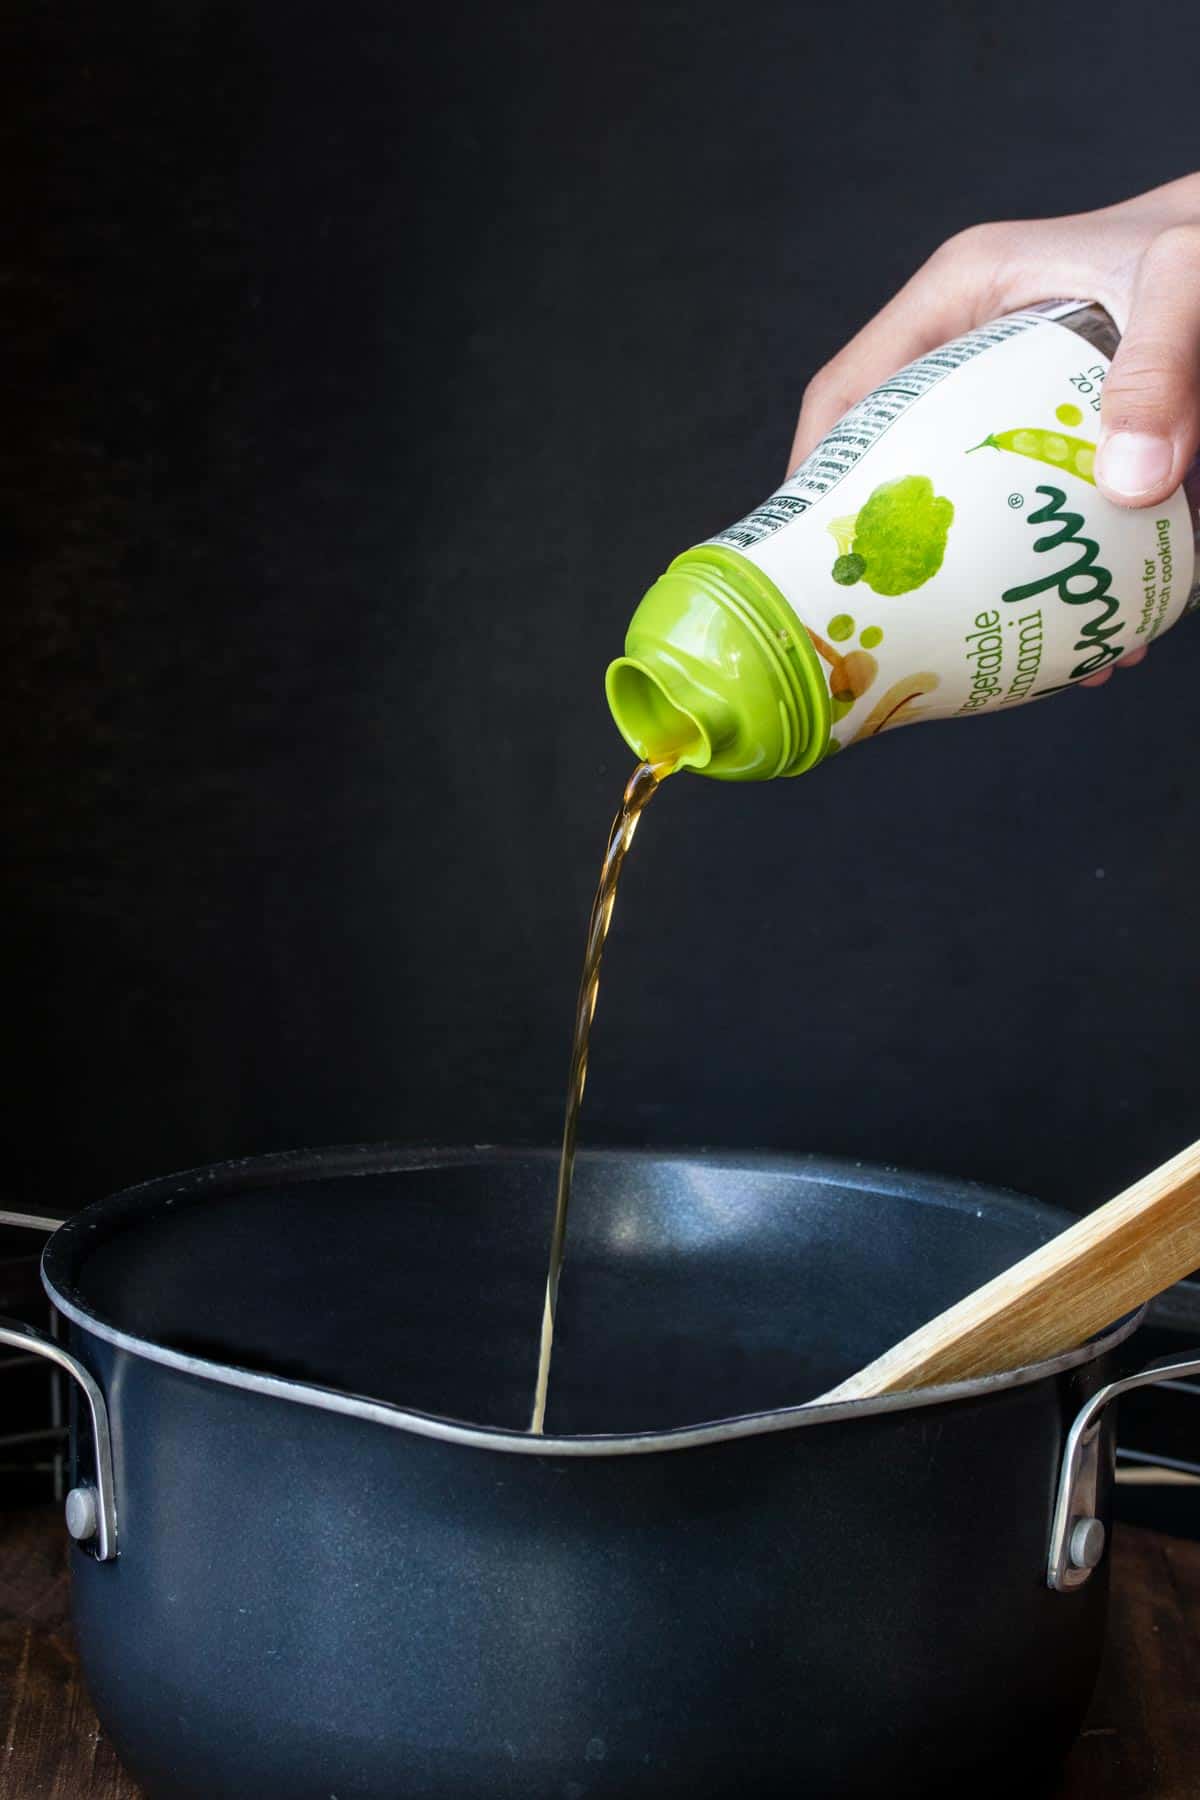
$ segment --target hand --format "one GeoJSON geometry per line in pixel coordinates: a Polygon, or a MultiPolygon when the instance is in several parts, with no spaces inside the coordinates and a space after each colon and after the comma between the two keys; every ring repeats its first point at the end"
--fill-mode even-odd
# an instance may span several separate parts
{"type": "MultiPolygon", "coordinates": [[[[1099,489],[1115,503],[1136,508],[1156,504],[1178,487],[1200,447],[1200,174],[1193,174],[1111,207],[1050,220],[988,223],[970,228],[945,242],[893,298],[813,379],[805,393],[788,466],[794,469],[838,418],[872,388],[919,355],[983,322],[1041,300],[1078,297],[1103,304],[1123,335],[1104,387],[1095,475],[1099,489]]],[[[1111,667],[1080,684],[1099,687],[1112,675],[1111,667]]],[[[1120,659],[1124,668],[1143,660],[1142,648],[1120,659]]]]}

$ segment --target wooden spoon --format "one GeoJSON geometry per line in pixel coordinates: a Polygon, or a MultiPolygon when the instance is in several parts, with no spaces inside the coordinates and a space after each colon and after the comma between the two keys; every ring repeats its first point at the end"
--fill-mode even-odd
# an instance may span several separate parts
{"type": "Polygon", "coordinates": [[[1200,1145],[1198,1141],[909,1336],[812,1404],[822,1405],[957,1382],[1017,1369],[1068,1351],[1200,1267],[1200,1145]]]}

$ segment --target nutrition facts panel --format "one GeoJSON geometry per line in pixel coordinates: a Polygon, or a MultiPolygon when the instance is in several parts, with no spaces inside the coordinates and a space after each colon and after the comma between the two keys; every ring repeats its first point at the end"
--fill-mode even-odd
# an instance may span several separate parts
{"type": "Polygon", "coordinates": [[[864,454],[915,401],[972,358],[1046,321],[1046,313],[1022,313],[988,324],[918,359],[864,398],[836,425],[807,460],[788,479],[779,490],[739,522],[707,541],[742,550],[774,534],[826,495],[854,468],[864,454]]]}

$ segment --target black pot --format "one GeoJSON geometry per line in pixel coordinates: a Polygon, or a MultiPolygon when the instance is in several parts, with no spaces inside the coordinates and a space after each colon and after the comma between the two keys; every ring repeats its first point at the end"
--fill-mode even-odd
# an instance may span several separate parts
{"type": "Polygon", "coordinates": [[[581,1155],[545,1440],[528,1436],[553,1180],[548,1154],[368,1149],[263,1158],[157,1181],[89,1208],[54,1233],[43,1260],[47,1291],[69,1324],[73,1371],[90,1389],[95,1424],[76,1433],[80,1470],[70,1504],[76,1626],[88,1687],[121,1758],[157,1800],[573,1799],[934,1793],[1048,1779],[1084,1716],[1100,1656],[1106,1599],[1101,1544],[1107,1517],[1112,1421],[1100,1395],[1130,1320],[1084,1350],[1012,1376],[880,1402],[807,1409],[801,1404],[1061,1228],[1065,1216],[1028,1201],[965,1184],[803,1158],[581,1155]],[[1097,1394],[1078,1431],[1049,1586],[1052,1525],[1068,1428],[1097,1394]]]}

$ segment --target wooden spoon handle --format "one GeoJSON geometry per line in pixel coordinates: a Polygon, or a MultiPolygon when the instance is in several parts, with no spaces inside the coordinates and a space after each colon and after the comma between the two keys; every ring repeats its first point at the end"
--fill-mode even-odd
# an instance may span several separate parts
{"type": "Polygon", "coordinates": [[[961,1381],[1020,1368],[1068,1351],[1200,1267],[1200,1140],[925,1325],[814,1403],[824,1404],[961,1381]]]}

